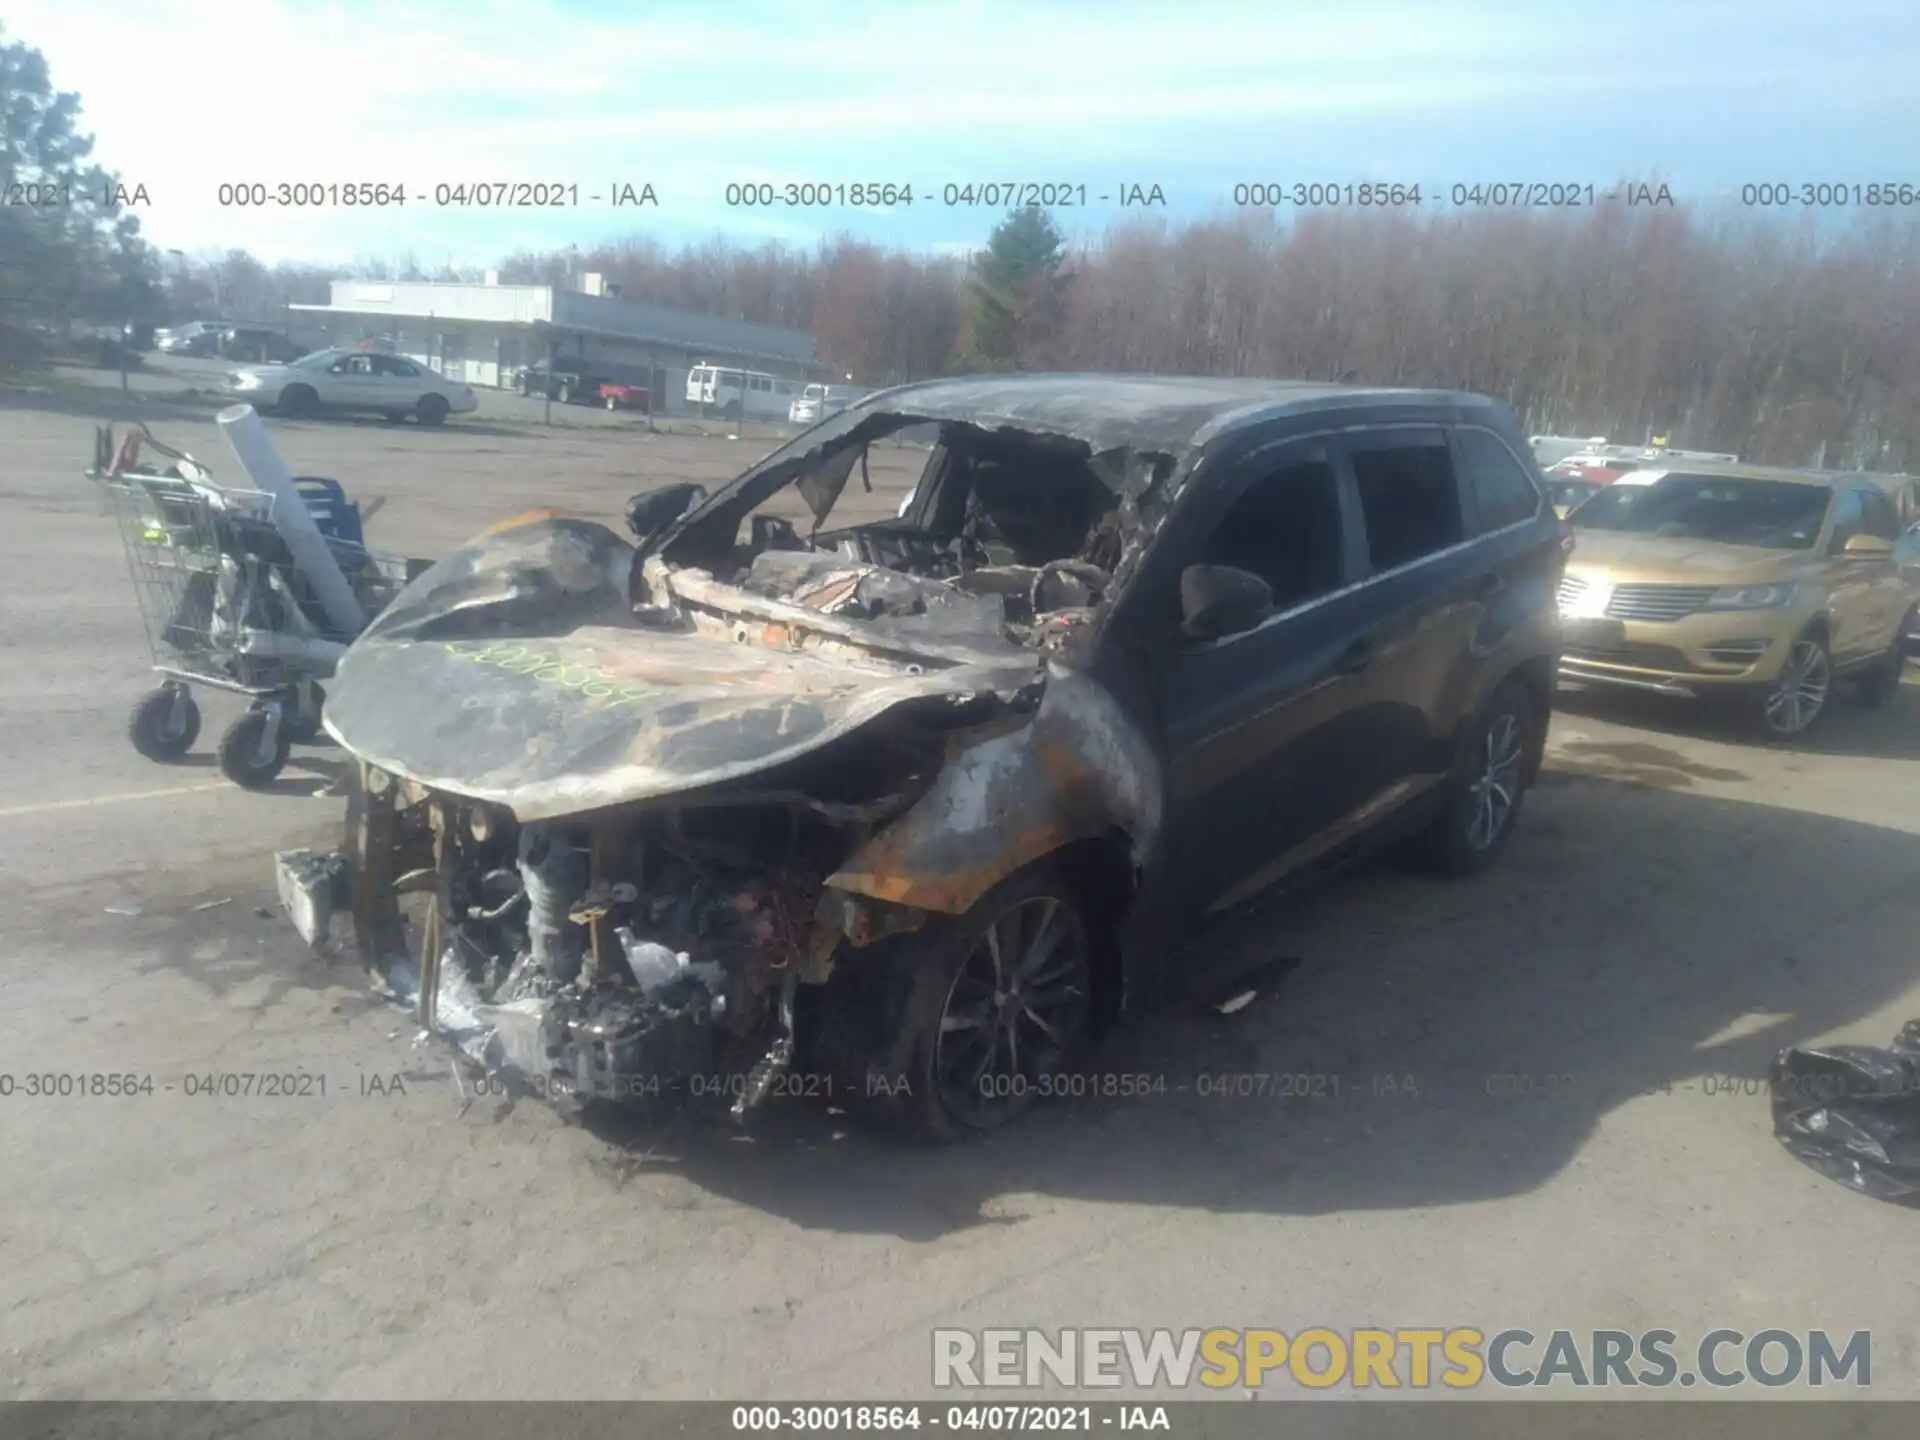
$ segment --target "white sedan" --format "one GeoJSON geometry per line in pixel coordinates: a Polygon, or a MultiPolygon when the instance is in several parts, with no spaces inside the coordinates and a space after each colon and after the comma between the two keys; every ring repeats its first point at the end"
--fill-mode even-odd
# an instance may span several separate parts
{"type": "Polygon", "coordinates": [[[293,417],[328,412],[374,412],[398,421],[411,415],[425,425],[440,425],[450,414],[471,412],[477,408],[477,398],[470,387],[450,381],[403,356],[358,350],[328,349],[309,354],[288,364],[245,367],[231,373],[228,384],[231,394],[259,409],[293,417]]]}

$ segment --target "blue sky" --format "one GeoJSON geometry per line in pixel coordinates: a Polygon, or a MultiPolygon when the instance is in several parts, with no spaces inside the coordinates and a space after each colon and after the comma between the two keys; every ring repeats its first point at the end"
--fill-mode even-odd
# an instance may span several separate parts
{"type": "MultiPolygon", "coordinates": [[[[43,50],[59,87],[79,90],[100,159],[149,191],[144,227],[156,244],[192,251],[240,245],[265,258],[331,261],[412,251],[425,263],[485,264],[516,248],[582,244],[643,229],[670,244],[711,236],[806,243],[838,231],[917,247],[959,250],[980,242],[999,212],[942,204],[944,184],[1000,180],[1084,183],[1091,198],[1125,184],[1160,185],[1176,221],[1230,208],[1236,182],[1396,180],[1436,188],[1496,180],[1609,184],[1623,175],[1663,177],[1681,200],[1720,200],[1753,181],[1920,181],[1920,5],[1911,0],[1557,3],[1268,3],[837,0],[832,3],[609,4],[412,0],[8,0],[5,35],[43,50]],[[416,196],[403,209],[266,211],[222,207],[222,181],[400,181],[416,196]],[[911,182],[916,203],[889,211],[727,206],[728,182],[911,182]],[[579,206],[545,211],[436,208],[434,185],[497,179],[578,184],[579,206]],[[618,181],[653,184],[659,208],[621,212],[586,198],[618,181]]],[[[1070,235],[1093,235],[1126,213],[1099,202],[1060,215],[1070,235]]]]}

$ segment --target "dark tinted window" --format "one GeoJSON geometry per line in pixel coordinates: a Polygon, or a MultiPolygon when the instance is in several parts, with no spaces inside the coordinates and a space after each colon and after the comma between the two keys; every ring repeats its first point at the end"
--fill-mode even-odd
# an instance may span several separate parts
{"type": "Polygon", "coordinates": [[[1463,541],[1465,537],[1451,456],[1446,445],[1438,439],[1410,442],[1360,439],[1353,445],[1352,462],[1367,534],[1369,556],[1375,571],[1391,570],[1463,541]]]}
{"type": "Polygon", "coordinates": [[[1455,432],[1456,453],[1462,476],[1475,499],[1481,532],[1493,531],[1532,518],[1539,509],[1539,496],[1531,477],[1502,441],[1489,431],[1463,427],[1455,432]]]}
{"type": "Polygon", "coordinates": [[[1339,588],[1342,577],[1342,536],[1335,470],[1322,460],[1293,464],[1255,481],[1239,498],[1203,546],[1200,563],[1235,567],[1260,576],[1273,588],[1276,609],[1284,609],[1339,588]]]}

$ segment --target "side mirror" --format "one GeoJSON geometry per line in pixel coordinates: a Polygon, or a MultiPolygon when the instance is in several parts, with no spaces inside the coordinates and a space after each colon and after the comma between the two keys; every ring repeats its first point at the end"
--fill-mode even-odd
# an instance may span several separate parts
{"type": "Polygon", "coordinates": [[[1179,581],[1183,634],[1194,640],[1212,640],[1252,630],[1274,612],[1271,586],[1256,574],[1230,566],[1196,565],[1185,568],[1179,581]]]}
{"type": "Polygon", "coordinates": [[[1891,557],[1895,548],[1894,543],[1882,537],[1868,534],[1856,534],[1846,541],[1841,552],[1846,558],[1858,560],[1884,560],[1891,557]]]}
{"type": "Polygon", "coordinates": [[[680,519],[707,497],[706,486],[692,482],[677,482],[634,495],[628,502],[626,516],[630,531],[641,541],[645,541],[680,519]]]}

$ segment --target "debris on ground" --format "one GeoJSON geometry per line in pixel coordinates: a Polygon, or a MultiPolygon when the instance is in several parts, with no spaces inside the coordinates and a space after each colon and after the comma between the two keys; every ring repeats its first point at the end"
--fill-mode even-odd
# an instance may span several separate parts
{"type": "Polygon", "coordinates": [[[1205,1001],[1206,1008],[1221,1016],[1231,1016],[1244,1010],[1264,993],[1271,993],[1304,962],[1301,957],[1273,957],[1233,971],[1205,1001]]]}
{"type": "Polygon", "coordinates": [[[1798,1159],[1843,1185],[1878,1199],[1920,1204],[1920,1020],[1909,1020],[1888,1048],[1846,1044],[1781,1050],[1773,1064],[1770,1081],[1774,1134],[1798,1159]]]}
{"type": "Polygon", "coordinates": [[[331,929],[333,914],[347,904],[347,874],[344,859],[333,853],[320,854],[304,848],[285,853],[276,872],[276,880],[280,901],[294,921],[296,929],[316,948],[324,943],[331,929]]]}

